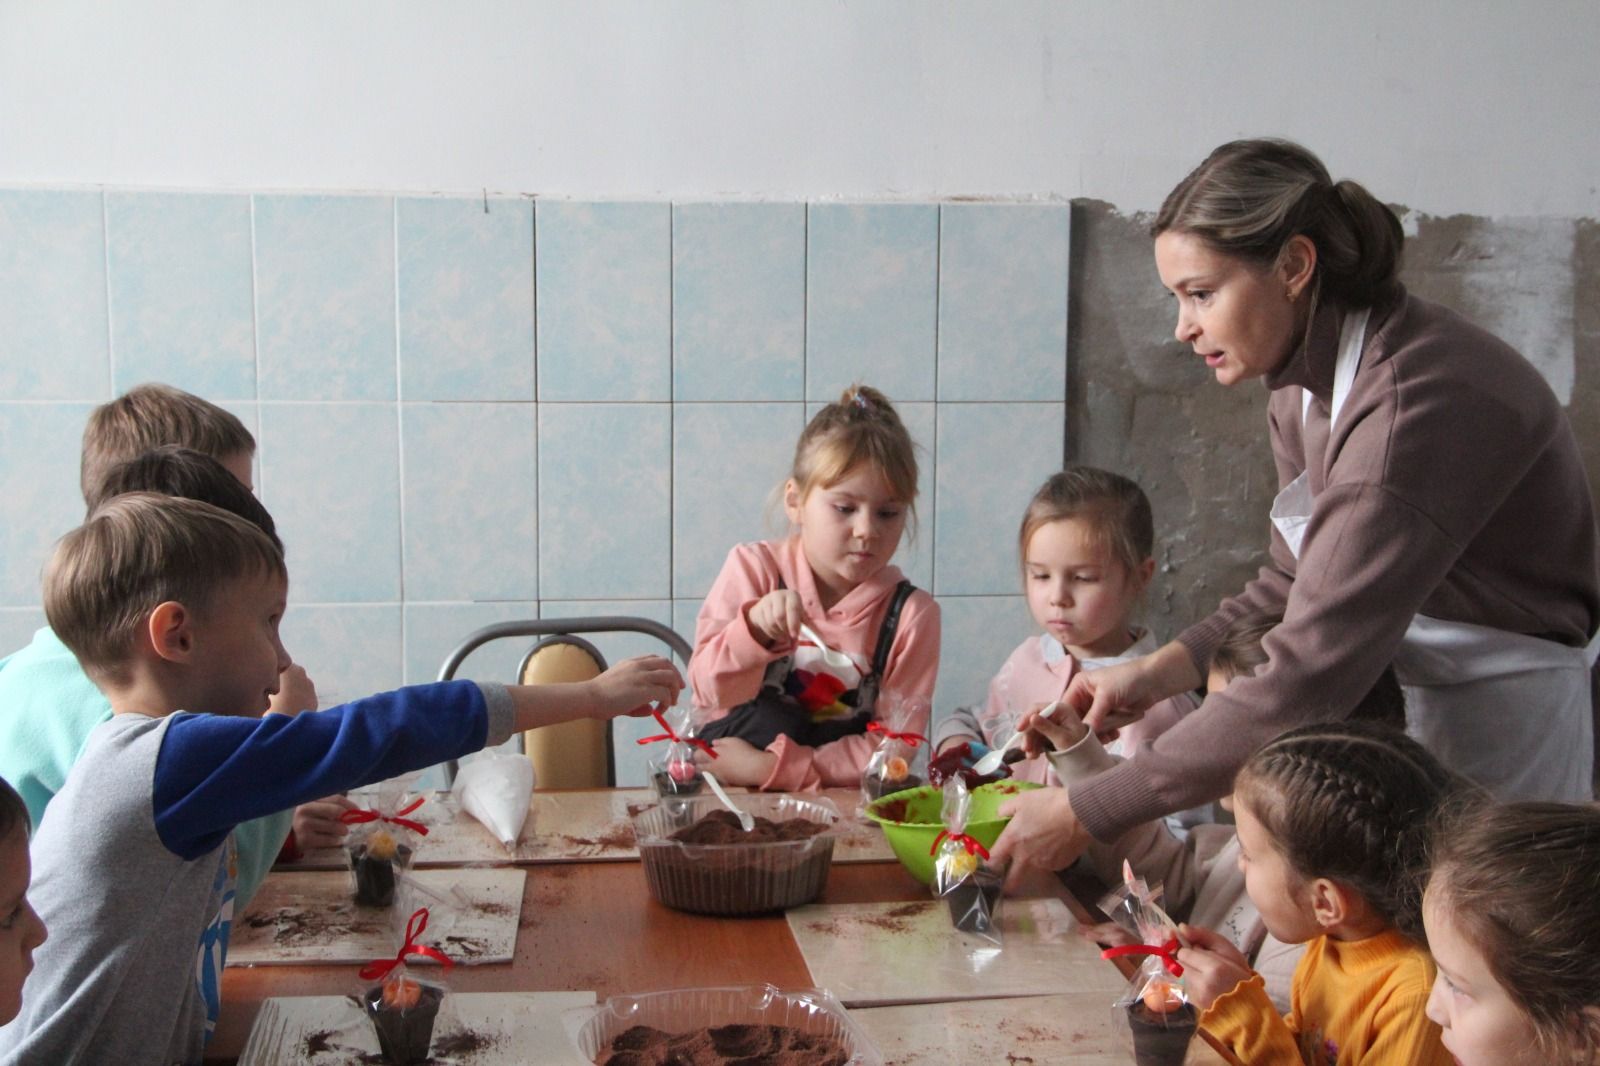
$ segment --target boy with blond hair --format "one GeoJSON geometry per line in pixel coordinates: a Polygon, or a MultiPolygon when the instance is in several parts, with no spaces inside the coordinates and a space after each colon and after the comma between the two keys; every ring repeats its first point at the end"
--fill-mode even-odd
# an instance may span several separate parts
{"type": "MultiPolygon", "coordinates": [[[[209,500],[272,531],[270,516],[250,492],[255,439],[235,415],[199,397],[165,384],[143,384],[96,408],[88,417],[82,441],[81,490],[90,510],[109,495],[136,489],[209,500]],[[177,445],[201,454],[187,460],[139,461],[155,448],[177,445]]],[[[0,772],[22,796],[36,829],[47,805],[61,786],[93,728],[110,717],[110,706],[56,634],[47,626],[37,631],[29,645],[0,660],[0,772]]],[[[300,811],[283,811],[241,827],[237,838],[240,857],[239,898],[248,901],[278,855],[292,827],[304,846],[338,843],[337,800],[308,805],[300,811]]],[[[286,674],[277,709],[305,710],[315,708],[315,689],[298,666],[286,674]]]]}
{"type": "Polygon", "coordinates": [[[589,682],[523,687],[458,681],[404,688],[324,711],[261,717],[290,659],[277,634],[288,590],[282,554],[260,529],[226,511],[195,501],[133,492],[108,501],[59,544],[43,578],[46,617],[111,701],[113,718],[96,729],[34,838],[34,901],[52,936],[38,951],[19,1017],[0,1031],[0,1063],[198,1063],[215,1020],[232,914],[233,829],[240,821],[468,754],[540,725],[583,718],[605,719],[675,702],[683,681],[671,663],[655,655],[627,660],[589,682]]]}

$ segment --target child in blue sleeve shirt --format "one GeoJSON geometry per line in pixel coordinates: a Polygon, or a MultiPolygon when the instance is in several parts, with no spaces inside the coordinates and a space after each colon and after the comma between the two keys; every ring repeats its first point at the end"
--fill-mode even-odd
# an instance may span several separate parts
{"type": "Polygon", "coordinates": [[[235,854],[232,831],[243,820],[461,756],[540,724],[645,712],[647,702],[674,703],[683,681],[671,663],[653,655],[625,661],[589,683],[527,687],[455,682],[406,688],[316,713],[262,716],[290,659],[277,633],[288,592],[282,554],[260,529],[227,512],[197,501],[134,492],[109,501],[60,542],[44,576],[47,620],[111,700],[113,718],[95,729],[61,791],[48,807],[33,846],[33,901],[51,933],[24,988],[22,1012],[0,1032],[0,1063],[197,1064],[216,1018],[232,913],[235,854]]]}

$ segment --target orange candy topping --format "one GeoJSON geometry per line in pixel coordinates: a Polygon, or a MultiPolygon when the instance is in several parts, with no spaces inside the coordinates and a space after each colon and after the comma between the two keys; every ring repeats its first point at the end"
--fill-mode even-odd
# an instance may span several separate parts
{"type": "Polygon", "coordinates": [[[421,986],[416,982],[397,976],[389,979],[383,984],[382,1001],[386,1007],[404,1010],[415,1007],[420,998],[421,986]]]}
{"type": "Polygon", "coordinates": [[[1181,1009],[1184,1000],[1175,987],[1167,982],[1158,980],[1150,983],[1146,988],[1142,997],[1145,1005],[1152,1013],[1165,1014],[1181,1009]]]}
{"type": "Polygon", "coordinates": [[[883,772],[885,780],[896,781],[904,780],[909,774],[909,765],[903,757],[893,756],[886,760],[883,772]]]}

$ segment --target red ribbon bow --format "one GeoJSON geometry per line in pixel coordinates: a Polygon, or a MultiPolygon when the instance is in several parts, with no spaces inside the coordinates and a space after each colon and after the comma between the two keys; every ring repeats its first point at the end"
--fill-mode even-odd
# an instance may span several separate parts
{"type": "Polygon", "coordinates": [[[720,757],[710,743],[701,738],[693,737],[680,737],[667,722],[659,710],[653,710],[652,714],[665,733],[637,739],[636,743],[642,745],[665,740],[688,744],[701,748],[712,758],[720,757]]]}
{"type": "Polygon", "coordinates": [[[353,825],[377,821],[382,821],[396,824],[425,836],[430,832],[428,827],[416,821],[403,817],[413,812],[426,800],[419,796],[411,803],[395,812],[395,816],[385,816],[375,810],[358,808],[345,811],[340,816],[340,821],[345,824],[353,825]]]}
{"type": "Polygon", "coordinates": [[[1104,949],[1101,957],[1108,960],[1122,956],[1136,954],[1151,955],[1161,958],[1167,970],[1175,977],[1183,975],[1184,967],[1176,960],[1175,953],[1181,945],[1175,936],[1162,945],[1126,945],[1104,949]]]}
{"type": "Polygon", "coordinates": [[[882,734],[888,738],[902,741],[914,748],[920,744],[927,741],[926,737],[917,733],[895,731],[883,726],[879,721],[868,722],[867,731],[882,734]]]}
{"type": "Polygon", "coordinates": [[[929,855],[936,855],[942,841],[948,838],[964,846],[968,853],[980,856],[985,860],[990,859],[990,853],[978,840],[964,833],[952,833],[947,829],[942,829],[934,841],[929,855]]]}
{"type": "Polygon", "coordinates": [[[454,965],[454,961],[438,949],[417,944],[416,939],[426,930],[429,914],[428,908],[422,907],[413,913],[407,923],[405,943],[393,959],[376,960],[359,971],[360,978],[364,980],[376,980],[384,978],[396,967],[403,964],[409,955],[418,955],[428,957],[440,962],[447,970],[454,965]]]}

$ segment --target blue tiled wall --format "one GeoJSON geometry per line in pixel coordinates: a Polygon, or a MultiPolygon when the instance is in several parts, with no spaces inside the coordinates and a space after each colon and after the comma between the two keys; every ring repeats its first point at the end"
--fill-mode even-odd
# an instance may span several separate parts
{"type": "MultiPolygon", "coordinates": [[[[76,452],[88,409],[141,380],[168,380],[235,411],[258,436],[257,485],[287,541],[293,586],[285,639],[327,696],[339,699],[432,677],[459,637],[491,621],[597,613],[639,614],[672,625],[691,641],[697,609],[732,543],[777,533],[768,503],[806,418],[855,379],[882,387],[896,402],[923,452],[919,527],[896,561],[944,604],[945,643],[937,706],[976,700],[1005,653],[1031,629],[1019,592],[1013,535],[1028,495],[1064,454],[1069,213],[1065,205],[942,204],[572,203],[474,198],[0,190],[0,653],[20,645],[41,621],[37,575],[54,539],[81,519],[76,452]]],[[[523,649],[489,647],[467,659],[465,675],[508,679],[523,649]]],[[[642,779],[637,722],[617,727],[623,779],[642,779]]],[[[611,657],[649,650],[643,637],[601,639],[611,657]]]]}

